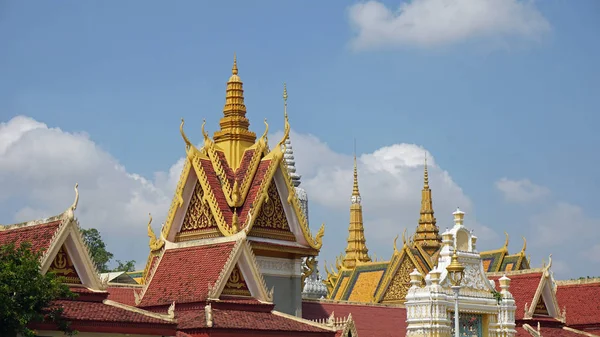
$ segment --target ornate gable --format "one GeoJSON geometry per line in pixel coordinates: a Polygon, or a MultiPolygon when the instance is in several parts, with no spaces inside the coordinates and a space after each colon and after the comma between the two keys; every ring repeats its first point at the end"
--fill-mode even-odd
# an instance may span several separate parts
{"type": "Polygon", "coordinates": [[[231,272],[229,277],[221,294],[223,295],[246,296],[251,296],[250,291],[242,273],[238,265],[236,265],[231,272]]]}
{"type": "Polygon", "coordinates": [[[249,233],[249,236],[253,236],[291,241],[296,241],[296,238],[291,231],[286,215],[283,204],[275,183],[273,181],[267,189],[267,197],[263,202],[253,224],[252,228],[249,233]]]}
{"type": "Polygon", "coordinates": [[[73,284],[80,284],[82,283],[78,273],[68,252],[64,243],[57,253],[52,262],[49,268],[49,272],[54,272],[55,274],[64,278],[66,283],[73,284]]]}
{"type": "Polygon", "coordinates": [[[205,194],[201,184],[196,183],[186,212],[180,229],[175,238],[176,242],[196,239],[202,237],[211,237],[220,236],[217,224],[209,205],[205,198],[205,194]]]}
{"type": "Polygon", "coordinates": [[[409,275],[417,266],[407,254],[405,254],[403,259],[400,263],[384,292],[381,298],[381,302],[385,303],[388,302],[403,302],[410,287],[410,277],[409,275]]]}

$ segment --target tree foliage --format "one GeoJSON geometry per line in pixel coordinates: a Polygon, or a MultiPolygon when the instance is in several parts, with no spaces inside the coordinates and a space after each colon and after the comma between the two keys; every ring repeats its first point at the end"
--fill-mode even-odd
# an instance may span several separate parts
{"type": "Polygon", "coordinates": [[[117,272],[121,271],[124,272],[131,272],[135,270],[135,260],[131,260],[124,262],[123,262],[120,260],[116,260],[117,264],[117,267],[112,271],[117,272]]]}
{"type": "Polygon", "coordinates": [[[30,322],[41,322],[46,318],[56,323],[61,330],[72,334],[68,323],[63,319],[61,307],[51,305],[52,301],[62,298],[69,299],[75,296],[63,282],[61,278],[50,272],[43,275],[40,272],[40,260],[41,252],[32,252],[30,243],[24,243],[17,247],[13,243],[6,245],[0,246],[0,336],[14,337],[18,334],[25,336],[35,336],[34,332],[26,327],[30,322]]]}
{"type": "Polygon", "coordinates": [[[96,264],[98,271],[102,273],[109,272],[108,263],[113,258],[113,254],[106,250],[106,246],[98,230],[94,228],[88,229],[81,229],[82,234],[84,239],[86,243],[89,248],[92,260],[96,264]]]}
{"type": "Polygon", "coordinates": [[[106,246],[98,230],[94,228],[88,229],[81,229],[82,234],[85,241],[89,248],[92,260],[96,264],[97,268],[100,273],[123,271],[128,272],[135,270],[135,260],[131,260],[123,262],[120,260],[116,260],[117,264],[117,267],[111,270],[108,266],[114,255],[106,250],[106,246]]]}

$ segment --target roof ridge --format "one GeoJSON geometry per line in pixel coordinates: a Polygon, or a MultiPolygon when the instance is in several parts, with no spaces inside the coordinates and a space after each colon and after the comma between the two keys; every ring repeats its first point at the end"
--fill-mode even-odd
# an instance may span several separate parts
{"type": "Polygon", "coordinates": [[[580,285],[585,285],[593,283],[600,283],[600,277],[594,277],[592,278],[575,279],[571,280],[559,280],[555,281],[558,286],[580,285]]]}
{"type": "Polygon", "coordinates": [[[242,246],[242,244],[245,238],[245,231],[241,231],[238,233],[243,233],[236,241],[226,261],[222,267],[217,278],[214,284],[208,286],[208,299],[218,299],[219,295],[221,295],[217,293],[220,287],[221,283],[225,282],[229,275],[228,271],[236,261],[235,255],[236,257],[242,246]]]}
{"type": "Polygon", "coordinates": [[[170,323],[176,323],[177,321],[172,317],[168,314],[161,314],[149,311],[111,300],[105,299],[102,303],[110,306],[137,313],[146,316],[163,320],[170,323]]]}
{"type": "Polygon", "coordinates": [[[27,227],[45,224],[61,220],[63,220],[63,216],[65,212],[46,218],[38,219],[29,221],[6,225],[0,224],[0,232],[3,231],[12,230],[27,227]]]}
{"type": "Polygon", "coordinates": [[[361,302],[349,301],[329,299],[303,299],[302,302],[325,304],[348,305],[357,306],[381,307],[394,308],[401,308],[405,309],[406,308],[404,304],[389,304],[379,303],[361,302]]]}
{"type": "Polygon", "coordinates": [[[289,319],[301,323],[309,325],[326,330],[335,332],[336,330],[335,328],[330,326],[306,319],[288,314],[274,310],[270,311],[274,315],[289,319]]]}
{"type": "Polygon", "coordinates": [[[153,277],[156,272],[165,253],[166,249],[162,249],[159,253],[158,259],[156,262],[149,271],[149,275],[147,276],[146,281],[144,286],[138,294],[138,292],[134,290],[134,297],[136,305],[139,305],[142,301],[145,294],[151,283],[153,277]]]}
{"type": "Polygon", "coordinates": [[[511,275],[516,275],[533,274],[542,273],[547,269],[545,268],[530,268],[532,269],[516,270],[510,271],[488,272],[485,273],[485,276],[490,277],[494,277],[498,276],[501,277],[504,275],[510,276],[511,275]]]}

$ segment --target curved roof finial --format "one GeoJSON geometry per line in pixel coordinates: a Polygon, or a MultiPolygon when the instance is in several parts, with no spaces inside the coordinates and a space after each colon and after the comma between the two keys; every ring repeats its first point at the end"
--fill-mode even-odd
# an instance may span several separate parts
{"type": "Polygon", "coordinates": [[[184,120],[185,119],[181,118],[180,131],[182,137],[185,143],[186,143],[186,147],[190,147],[191,145],[191,143],[185,134],[183,127],[184,125],[184,120]]]}
{"type": "Polygon", "coordinates": [[[74,187],[75,195],[75,199],[73,203],[70,208],[73,211],[75,211],[78,205],[79,196],[78,187],[78,183],[76,183],[74,187]]]}
{"type": "Polygon", "coordinates": [[[504,234],[505,232],[505,242],[503,248],[504,250],[508,250],[509,238],[509,236],[507,232],[505,230],[504,234]]]}
{"type": "Polygon", "coordinates": [[[523,235],[522,239],[523,237],[523,243],[524,241],[522,249],[520,253],[523,255],[524,255],[526,250],[527,244],[526,238],[523,235]]]}
{"type": "Polygon", "coordinates": [[[284,103],[284,134],[282,138],[278,144],[277,143],[277,148],[281,148],[282,146],[288,138],[289,137],[290,129],[289,121],[287,111],[287,99],[288,97],[286,85],[284,82],[284,91],[283,95],[284,103]]]}

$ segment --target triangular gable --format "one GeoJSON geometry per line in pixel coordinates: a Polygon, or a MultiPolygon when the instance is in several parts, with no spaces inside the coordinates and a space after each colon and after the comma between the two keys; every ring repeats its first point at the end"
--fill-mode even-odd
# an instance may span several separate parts
{"type": "Polygon", "coordinates": [[[265,176],[264,186],[261,186],[261,191],[258,192],[249,226],[250,232],[257,223],[258,217],[254,215],[257,211],[260,215],[261,210],[267,199],[270,199],[269,193],[274,194],[275,190],[270,186],[274,184],[281,203],[290,232],[295,236],[295,242],[303,246],[319,250],[322,245],[322,238],[324,234],[324,225],[322,225],[315,238],[313,238],[308,225],[307,219],[302,211],[286,167],[281,159],[277,159],[276,165],[271,168],[273,172],[265,176]]]}
{"type": "Polygon", "coordinates": [[[225,286],[222,292],[222,295],[247,296],[250,297],[251,295],[249,288],[243,276],[243,274],[240,270],[239,266],[236,265],[232,271],[229,277],[226,282],[225,286]]]}
{"type": "Polygon", "coordinates": [[[93,290],[100,291],[105,290],[106,286],[100,279],[97,269],[92,260],[88,249],[84,241],[80,230],[76,220],[67,219],[68,223],[65,225],[64,230],[58,232],[54,243],[46,253],[41,265],[41,269],[42,273],[52,270],[60,276],[66,277],[66,282],[70,284],[80,284],[93,290]]]}
{"type": "Polygon", "coordinates": [[[405,244],[401,250],[397,251],[395,247],[395,252],[389,267],[387,269],[376,292],[375,298],[375,302],[379,303],[383,301],[403,301],[409,286],[409,275],[415,268],[424,275],[427,274],[428,270],[424,270],[422,265],[418,262],[407,245],[405,244]]]}
{"type": "Polygon", "coordinates": [[[33,250],[43,252],[40,261],[40,272],[44,274],[51,270],[66,278],[66,282],[72,284],[80,284],[93,290],[101,291],[107,288],[102,283],[80,231],[78,222],[75,218],[74,211],[76,210],[79,198],[78,185],[75,184],[75,201],[66,211],[56,216],[47,219],[32,221],[26,223],[0,227],[0,242],[9,240],[18,244],[25,241],[31,241],[33,250]]]}
{"type": "Polygon", "coordinates": [[[549,269],[550,269],[552,262],[551,255],[550,258],[550,262],[544,269],[538,286],[532,300],[529,305],[525,305],[525,312],[524,319],[531,319],[537,317],[551,317],[564,322],[563,314],[560,312],[556,295],[555,287],[553,278],[549,269]]]}
{"type": "MultiPolygon", "coordinates": [[[[273,290],[267,291],[266,283],[262,275],[251,247],[245,236],[244,232],[240,232],[236,245],[231,254],[227,262],[223,267],[216,282],[209,288],[209,299],[218,299],[223,294],[225,289],[229,288],[234,284],[237,285],[242,278],[251,296],[259,301],[268,302],[272,302],[273,299],[272,294],[273,290]],[[235,276],[236,268],[239,272],[239,277],[235,276]],[[232,280],[237,281],[232,284],[232,280]]],[[[227,296],[229,290],[224,292],[227,296]]]]}
{"type": "Polygon", "coordinates": [[[252,228],[247,235],[296,242],[297,240],[296,236],[292,233],[284,208],[284,201],[281,197],[276,184],[272,182],[268,185],[267,192],[267,198],[261,204],[258,213],[254,218],[252,228]]]}
{"type": "MultiPolygon", "coordinates": [[[[267,291],[265,281],[260,273],[253,253],[243,231],[231,237],[210,239],[202,245],[189,246],[186,242],[178,243],[166,242],[164,251],[159,255],[158,260],[150,271],[147,279],[147,283],[140,293],[136,293],[136,304],[143,307],[166,305],[173,302],[182,303],[201,302],[212,299],[217,301],[222,295],[232,295],[232,291],[243,279],[243,287],[247,289],[250,296],[260,301],[267,302],[272,302],[272,293],[267,291]],[[180,276],[181,269],[188,269],[188,272],[180,276]]],[[[238,292],[237,296],[245,295],[238,292]]]]}
{"type": "Polygon", "coordinates": [[[64,244],[59,250],[53,260],[49,268],[49,271],[54,273],[64,279],[66,283],[73,284],[81,284],[81,280],[77,271],[75,268],[71,258],[64,244]]]}

